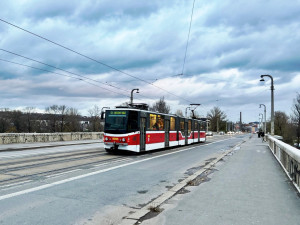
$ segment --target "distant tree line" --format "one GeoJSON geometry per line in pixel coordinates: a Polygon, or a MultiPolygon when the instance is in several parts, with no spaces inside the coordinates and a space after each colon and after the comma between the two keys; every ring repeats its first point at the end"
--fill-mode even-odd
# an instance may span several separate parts
{"type": "Polygon", "coordinates": [[[35,108],[31,107],[27,107],[22,110],[18,110],[2,109],[0,112],[0,133],[43,133],[66,132],[96,132],[103,131],[103,126],[100,119],[101,111],[99,107],[95,106],[89,110],[89,116],[82,116],[76,108],[68,107],[65,105],[53,105],[45,108],[45,113],[40,113],[36,112],[35,108]]]}
{"type": "MultiPolygon", "coordinates": [[[[274,123],[274,131],[275,135],[279,135],[283,137],[283,141],[287,143],[292,145],[296,144],[297,145],[299,149],[300,137],[300,95],[298,92],[297,95],[293,102],[291,115],[289,117],[285,112],[277,111],[275,112],[274,123]]],[[[267,124],[267,129],[270,130],[270,123],[267,124]]]]}

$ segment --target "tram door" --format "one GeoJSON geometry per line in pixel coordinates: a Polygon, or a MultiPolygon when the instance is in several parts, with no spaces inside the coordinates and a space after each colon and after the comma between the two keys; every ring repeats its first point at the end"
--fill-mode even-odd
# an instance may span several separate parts
{"type": "Polygon", "coordinates": [[[185,143],[187,146],[188,142],[188,123],[189,122],[185,121],[185,128],[184,126],[185,130],[184,132],[185,136],[185,143]]]}
{"type": "Polygon", "coordinates": [[[169,139],[170,125],[170,120],[165,120],[165,147],[169,147],[169,139]]]}
{"type": "Polygon", "coordinates": [[[142,117],[140,119],[140,151],[145,151],[145,147],[146,135],[146,118],[142,117]]]}

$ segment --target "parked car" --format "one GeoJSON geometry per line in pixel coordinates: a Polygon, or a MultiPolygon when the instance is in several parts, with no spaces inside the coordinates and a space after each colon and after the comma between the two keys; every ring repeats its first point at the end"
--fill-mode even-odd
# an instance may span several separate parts
{"type": "Polygon", "coordinates": [[[222,131],[219,132],[220,135],[224,135],[224,132],[222,131]]]}
{"type": "Polygon", "coordinates": [[[213,136],[213,132],[212,131],[208,131],[207,133],[206,131],[206,136],[213,136]]]}

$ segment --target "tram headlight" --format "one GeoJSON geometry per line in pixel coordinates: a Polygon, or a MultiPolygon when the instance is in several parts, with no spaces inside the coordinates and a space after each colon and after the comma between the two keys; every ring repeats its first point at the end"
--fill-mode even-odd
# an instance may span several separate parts
{"type": "Polygon", "coordinates": [[[108,141],[108,139],[109,138],[105,137],[105,141],[108,141]]]}
{"type": "Polygon", "coordinates": [[[124,138],[121,140],[124,142],[127,140],[124,138]]]}

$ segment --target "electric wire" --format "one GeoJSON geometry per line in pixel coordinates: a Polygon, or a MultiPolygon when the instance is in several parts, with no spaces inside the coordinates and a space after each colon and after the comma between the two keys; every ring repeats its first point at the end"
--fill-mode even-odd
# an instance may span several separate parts
{"type": "MultiPolygon", "coordinates": [[[[68,71],[52,65],[39,61],[38,60],[27,57],[4,49],[0,49],[1,50],[5,52],[22,58],[38,63],[55,69],[60,70],[67,73],[80,77],[84,79],[99,83],[103,85],[109,86],[122,91],[126,92],[130,92],[132,90],[127,90],[114,85],[110,84],[107,82],[103,82],[90,78],[84,76],[73,72],[68,71]]],[[[150,98],[141,94],[138,95],[146,98],[150,98]]]]}
{"type": "Polygon", "coordinates": [[[193,16],[194,7],[195,3],[195,0],[193,2],[193,4],[191,16],[189,28],[187,40],[185,52],[183,64],[182,69],[182,74],[181,72],[182,76],[184,74],[184,70],[186,59],[187,52],[188,48],[189,40],[191,28],[193,16]]]}
{"type": "Polygon", "coordinates": [[[0,18],[0,21],[23,31],[39,38],[49,42],[64,49],[74,53],[92,61],[118,72],[136,79],[140,81],[144,82],[166,92],[167,93],[176,97],[184,100],[188,102],[192,103],[192,102],[184,98],[166,90],[152,83],[138,77],[130,74],[100,61],[86,55],[72,49],[63,45],[53,41],[40,35],[39,35],[28,30],[16,25],[9,22],[0,18]]]}
{"type": "Polygon", "coordinates": [[[0,61],[6,62],[8,63],[17,65],[30,68],[33,69],[42,71],[54,74],[61,76],[63,76],[75,79],[81,81],[82,81],[89,84],[99,87],[110,92],[112,92],[116,94],[125,96],[126,97],[130,97],[130,96],[114,91],[100,86],[96,84],[92,83],[81,78],[76,77],[69,75],[59,73],[51,71],[44,69],[31,66],[15,62],[3,59],[0,58],[0,61]]]}
{"type": "Polygon", "coordinates": [[[119,87],[117,87],[107,83],[101,82],[97,80],[90,78],[84,76],[79,74],[62,69],[58,67],[54,66],[51,65],[34,59],[21,55],[17,53],[12,52],[4,49],[0,49],[0,50],[16,56],[32,61],[49,67],[65,72],[76,76],[81,77],[87,80],[90,80],[94,82],[100,83],[104,85],[110,86],[119,90],[122,90],[127,92],[128,90],[123,89],[119,87]]]}

